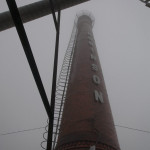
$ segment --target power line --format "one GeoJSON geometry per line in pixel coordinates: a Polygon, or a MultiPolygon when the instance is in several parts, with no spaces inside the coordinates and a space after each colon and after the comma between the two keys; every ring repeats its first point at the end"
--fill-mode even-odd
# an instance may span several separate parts
{"type": "MultiPolygon", "coordinates": [[[[1,133],[0,136],[3,136],[8,135],[21,133],[26,132],[37,130],[39,130],[44,128],[46,127],[37,127],[39,128],[34,128],[22,130],[17,131],[13,132],[1,133]]],[[[143,130],[129,127],[120,125],[114,125],[117,127],[123,128],[136,131],[140,132],[149,133],[150,133],[150,131],[143,130]]]]}
{"type": "Polygon", "coordinates": [[[13,132],[1,133],[0,136],[8,135],[20,133],[25,132],[37,130],[45,128],[46,127],[37,127],[39,128],[35,128],[29,129],[21,130],[13,132]]]}
{"type": "Polygon", "coordinates": [[[150,133],[150,131],[147,131],[139,129],[129,127],[120,125],[115,125],[116,127],[125,128],[131,130],[142,132],[146,133],[150,133]]]}

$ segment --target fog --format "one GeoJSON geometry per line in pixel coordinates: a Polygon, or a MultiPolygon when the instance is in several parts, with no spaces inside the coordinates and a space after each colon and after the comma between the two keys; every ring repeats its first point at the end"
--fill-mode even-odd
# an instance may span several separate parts
{"type": "MultiPolygon", "coordinates": [[[[150,63],[150,53],[149,49],[150,37],[150,33],[149,29],[150,25],[150,19],[148,19],[148,15],[150,12],[150,8],[145,7],[143,3],[137,0],[130,0],[122,1],[116,0],[112,1],[100,0],[92,0],[82,4],[62,11],[61,19],[60,34],[59,62],[58,73],[60,69],[64,55],[66,49],[70,38],[76,13],[82,10],[87,10],[91,12],[95,18],[95,23],[93,29],[95,39],[104,77],[113,115],[114,121],[116,125],[129,127],[146,131],[150,131],[150,112],[149,108],[150,104],[150,78],[150,71],[149,67],[150,63]]],[[[1,49],[0,54],[0,98],[0,149],[5,150],[25,150],[30,149],[34,150],[41,149],[39,143],[43,141],[42,134],[44,133],[44,129],[42,129],[5,135],[1,134],[34,128],[43,127],[46,125],[47,115],[28,64],[22,47],[15,28],[12,28],[0,33],[0,45],[1,49]]],[[[31,46],[48,98],[50,99],[51,93],[52,74],[55,42],[55,28],[51,15],[24,24],[31,46]]],[[[150,133],[122,128],[116,126],[117,133],[121,149],[124,150],[146,150],[150,149],[150,133]]],[[[34,0],[17,0],[18,7],[33,2],[37,2],[34,0]]],[[[6,1],[2,0],[0,3],[0,12],[7,11],[8,9],[6,1]]]]}

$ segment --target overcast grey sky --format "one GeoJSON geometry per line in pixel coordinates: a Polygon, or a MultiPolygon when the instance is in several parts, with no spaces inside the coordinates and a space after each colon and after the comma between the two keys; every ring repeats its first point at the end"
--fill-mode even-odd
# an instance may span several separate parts
{"type": "MultiPolygon", "coordinates": [[[[150,91],[149,93],[150,85],[150,52],[149,48],[150,38],[150,20],[148,17],[150,13],[150,9],[144,6],[144,4],[137,0],[113,0],[108,1],[104,0],[91,0],[91,1],[72,8],[67,9],[62,11],[60,44],[59,63],[59,68],[60,68],[64,54],[68,44],[76,13],[82,10],[88,10],[93,13],[95,20],[95,24],[93,30],[106,85],[109,98],[113,114],[115,124],[150,131],[150,91]]],[[[0,114],[0,133],[4,133],[14,131],[45,126],[47,118],[47,116],[37,89],[35,84],[24,53],[15,29],[15,27],[0,33],[0,114]]],[[[25,24],[25,28],[43,81],[48,97],[50,99],[51,91],[51,83],[54,49],[55,33],[53,21],[51,15],[25,24]]],[[[40,143],[43,139],[41,134],[45,131],[43,129],[34,131],[15,134],[10,135],[0,136],[0,150],[35,150],[40,149],[40,143]]],[[[150,150],[150,134],[116,127],[121,150],[150,150]]],[[[0,0],[0,12],[8,10],[5,0],[0,0]]],[[[37,0],[16,0],[19,6],[27,4],[37,0]]]]}

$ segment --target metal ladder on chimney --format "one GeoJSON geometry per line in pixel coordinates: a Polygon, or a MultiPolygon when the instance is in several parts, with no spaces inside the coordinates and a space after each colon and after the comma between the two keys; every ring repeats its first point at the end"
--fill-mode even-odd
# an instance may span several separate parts
{"type": "Polygon", "coordinates": [[[67,87],[68,87],[70,74],[72,62],[75,47],[77,32],[76,23],[74,23],[74,25],[71,36],[67,49],[65,55],[62,66],[59,77],[57,83],[56,90],[55,105],[54,116],[53,133],[53,142],[52,149],[54,150],[56,146],[59,134],[61,122],[63,111],[65,101],[66,97],[67,87]]]}

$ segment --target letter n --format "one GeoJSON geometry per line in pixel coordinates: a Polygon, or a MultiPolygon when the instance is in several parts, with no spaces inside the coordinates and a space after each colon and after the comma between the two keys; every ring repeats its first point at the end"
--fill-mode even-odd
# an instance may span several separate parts
{"type": "Polygon", "coordinates": [[[98,90],[94,90],[94,93],[95,99],[97,102],[104,103],[103,97],[102,93],[97,91],[98,90]]]}

